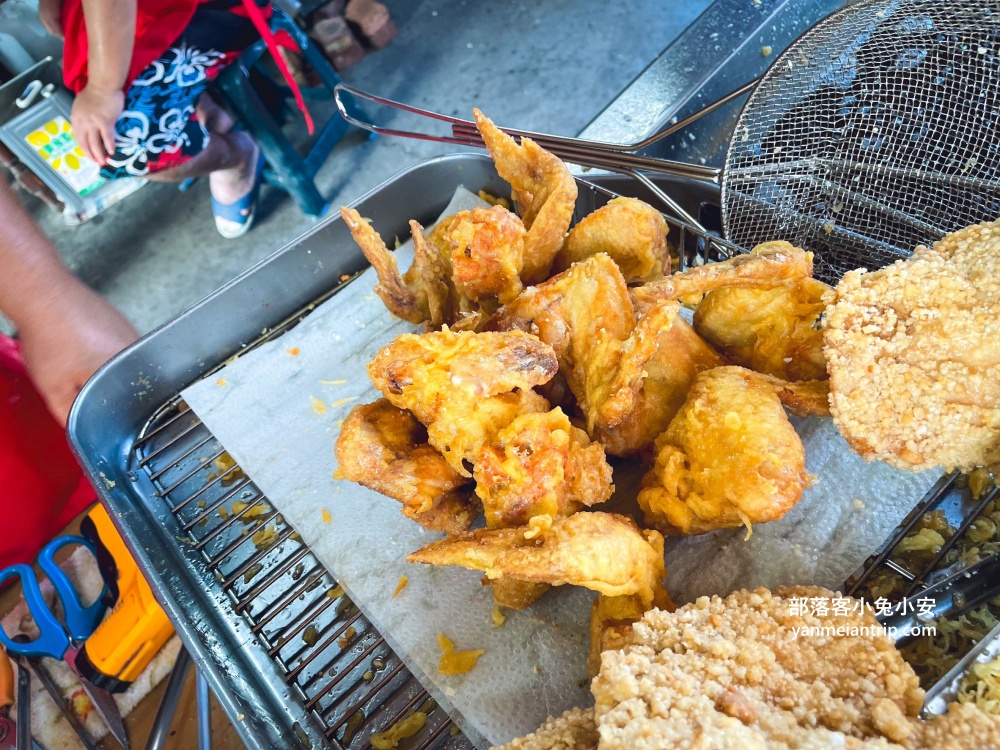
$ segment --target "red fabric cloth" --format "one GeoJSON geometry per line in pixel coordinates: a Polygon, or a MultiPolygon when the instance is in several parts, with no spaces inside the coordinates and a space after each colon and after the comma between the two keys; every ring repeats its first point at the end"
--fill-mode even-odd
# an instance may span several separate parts
{"type": "MultiPolygon", "coordinates": [[[[132,57],[125,83],[126,89],[144,69],[160,56],[183,31],[191,20],[199,3],[208,0],[137,0],[136,33],[132,57]]],[[[65,85],[76,94],[87,85],[88,45],[82,0],[62,0],[61,21],[64,34],[63,67],[65,85]]],[[[297,105],[304,117],[309,134],[314,134],[314,125],[299,88],[283,59],[277,52],[279,47],[299,52],[298,46],[287,33],[272,34],[267,20],[271,14],[271,5],[261,8],[252,0],[241,0],[243,8],[234,10],[251,20],[264,41],[279,70],[292,92],[297,105]]]]}
{"type": "Polygon", "coordinates": [[[32,385],[24,368],[16,342],[0,333],[0,514],[4,531],[0,545],[0,568],[19,562],[31,562],[46,542],[58,535],[72,519],[96,500],[96,494],[84,477],[71,452],[64,431],[51,416],[41,397],[32,385]]]}

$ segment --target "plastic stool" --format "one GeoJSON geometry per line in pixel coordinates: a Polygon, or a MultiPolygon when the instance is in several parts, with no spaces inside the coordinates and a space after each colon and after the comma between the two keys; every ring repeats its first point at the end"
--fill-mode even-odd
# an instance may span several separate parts
{"type": "MultiPolygon", "coordinates": [[[[253,83],[264,78],[279,92],[288,93],[287,87],[274,83],[262,60],[267,50],[263,41],[259,40],[243,52],[236,61],[221,72],[212,86],[230,112],[253,137],[261,148],[266,164],[263,177],[267,182],[288,192],[305,215],[320,216],[326,212],[328,205],[315,186],[314,177],[334,147],[351,126],[335,113],[320,130],[306,156],[301,156],[281,131],[281,125],[287,110],[283,104],[273,107],[277,112],[269,111],[253,83]]],[[[285,13],[274,6],[271,21],[272,32],[286,31],[298,45],[305,61],[316,73],[322,82],[321,86],[303,90],[303,98],[332,100],[334,87],[341,82],[328,60],[299,26],[285,13]]]]}

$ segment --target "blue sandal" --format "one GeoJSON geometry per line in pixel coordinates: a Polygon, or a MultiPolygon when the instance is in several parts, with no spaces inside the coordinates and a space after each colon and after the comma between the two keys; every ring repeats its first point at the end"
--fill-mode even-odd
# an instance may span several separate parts
{"type": "Polygon", "coordinates": [[[253,186],[246,196],[231,204],[222,204],[212,197],[212,208],[217,230],[225,238],[232,239],[242,236],[251,228],[255,217],[257,200],[260,188],[265,160],[261,153],[255,171],[253,186]]]}

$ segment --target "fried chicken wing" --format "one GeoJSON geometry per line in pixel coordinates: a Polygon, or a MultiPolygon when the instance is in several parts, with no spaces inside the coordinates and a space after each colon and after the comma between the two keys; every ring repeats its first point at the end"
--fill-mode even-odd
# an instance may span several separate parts
{"type": "Polygon", "coordinates": [[[519,145],[477,109],[473,109],[477,127],[501,177],[512,185],[527,233],[524,239],[524,260],[521,278],[527,284],[539,283],[548,277],[554,258],[562,246],[571,222],[578,192],[576,182],[563,162],[527,138],[522,138],[519,145]]]}
{"type": "Polygon", "coordinates": [[[554,270],[563,271],[574,263],[601,253],[607,253],[618,266],[627,282],[650,282],[670,273],[670,259],[667,244],[668,227],[661,213],[644,202],[634,198],[619,197],[580,220],[570,231],[555,261],[554,270]]]}
{"type": "Polygon", "coordinates": [[[420,323],[430,319],[426,290],[417,272],[416,263],[404,277],[400,274],[395,256],[390,252],[377,232],[360,215],[355,209],[341,206],[340,213],[355,240],[369,262],[375,270],[379,280],[374,288],[375,292],[393,315],[412,323],[420,323]]]}
{"type": "Polygon", "coordinates": [[[644,478],[638,500],[648,524],[668,534],[699,534],[716,529],[777,520],[799,501],[808,482],[801,440],[788,420],[772,385],[761,375],[738,367],[721,367],[698,374],[683,406],[655,445],[655,463],[644,478]]]}
{"type": "Polygon", "coordinates": [[[337,475],[381,493],[402,503],[402,513],[426,528],[453,534],[467,530],[480,512],[480,504],[473,495],[469,480],[452,469],[441,454],[427,443],[427,429],[409,412],[395,407],[385,398],[372,403],[354,407],[344,421],[335,448],[338,464],[337,475]]]}
{"type": "Polygon", "coordinates": [[[615,402],[604,404],[595,432],[595,438],[601,442],[611,456],[630,456],[651,447],[656,438],[664,432],[683,404],[697,373],[724,365],[719,355],[705,343],[683,318],[675,317],[669,328],[661,329],[656,336],[656,350],[644,363],[636,361],[633,368],[641,377],[639,389],[617,390],[615,402]]]}
{"type": "Polygon", "coordinates": [[[443,235],[449,243],[454,285],[460,294],[475,302],[494,299],[503,305],[513,300],[523,289],[520,277],[524,259],[524,225],[516,215],[500,206],[494,206],[488,209],[480,208],[461,212],[453,217],[443,235]]]}
{"type": "Polygon", "coordinates": [[[408,562],[438,565],[455,565],[483,572],[490,579],[505,576],[525,581],[555,585],[571,584],[592,589],[608,596],[637,595],[643,603],[651,603],[661,589],[665,572],[663,558],[663,538],[657,531],[642,531],[629,517],[601,512],[581,512],[568,517],[554,520],[548,528],[528,527],[501,529],[482,529],[432,543],[408,556],[408,562]]]}
{"type": "Polygon", "coordinates": [[[559,359],[559,368],[587,421],[589,431],[596,422],[600,405],[607,396],[616,372],[623,342],[628,338],[635,326],[635,315],[625,282],[618,268],[607,254],[598,254],[579,263],[538,286],[528,288],[512,303],[500,309],[487,326],[495,330],[520,330],[532,333],[551,346],[559,359]]]}
{"type": "Polygon", "coordinates": [[[795,247],[784,241],[773,241],[758,245],[748,253],[739,255],[725,261],[705,264],[633,289],[637,299],[644,303],[667,299],[677,299],[689,304],[696,304],[704,294],[722,287],[769,288],[781,283],[812,277],[812,254],[795,247]]]}
{"type": "Polygon", "coordinates": [[[553,518],[566,516],[609,499],[614,489],[611,480],[612,471],[605,459],[603,447],[598,443],[592,443],[584,431],[573,426],[560,408],[544,413],[520,415],[499,432],[494,443],[486,447],[476,459],[473,474],[476,481],[476,493],[483,502],[488,528],[500,528],[526,525],[535,516],[548,515],[553,518]]]}
{"type": "Polygon", "coordinates": [[[428,440],[461,476],[472,476],[462,461],[473,462],[483,448],[504,427],[520,414],[548,410],[548,402],[530,390],[533,386],[547,382],[556,372],[558,364],[552,348],[535,337],[518,331],[498,333],[453,332],[446,330],[423,334],[403,334],[381,349],[368,366],[368,374],[374,385],[395,406],[409,410],[428,428],[428,440]]]}
{"type": "Polygon", "coordinates": [[[856,271],[843,275],[825,321],[825,349],[830,375],[832,412],[836,426],[854,450],[868,460],[879,459],[901,469],[920,471],[938,466],[966,470],[1000,464],[1000,221],[972,226],[946,236],[930,249],[921,247],[908,259],[874,272],[856,271]]]}
{"type": "Polygon", "coordinates": [[[709,292],[698,306],[694,316],[694,328],[702,338],[719,351],[732,363],[785,380],[823,380],[827,378],[821,321],[826,305],[824,295],[833,291],[828,285],[811,278],[801,278],[768,288],[722,287],[709,292]]]}

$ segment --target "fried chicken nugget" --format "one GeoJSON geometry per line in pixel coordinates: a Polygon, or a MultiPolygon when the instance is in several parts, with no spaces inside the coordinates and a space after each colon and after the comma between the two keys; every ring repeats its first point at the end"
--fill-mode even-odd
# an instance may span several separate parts
{"type": "Polygon", "coordinates": [[[548,277],[553,261],[563,244],[574,212],[578,191],[576,182],[563,162],[527,138],[522,138],[519,145],[476,108],[473,112],[477,127],[501,177],[511,185],[515,192],[522,219],[527,231],[524,241],[524,260],[521,277],[525,284],[539,283],[548,277]]]}
{"type": "Polygon", "coordinates": [[[408,556],[408,562],[436,565],[454,565],[483,572],[491,579],[507,576],[515,579],[558,586],[568,584],[585,587],[609,596],[637,596],[645,604],[651,604],[661,589],[665,571],[663,556],[663,538],[657,531],[641,531],[633,520],[625,516],[594,511],[579,513],[552,521],[549,526],[542,525],[502,529],[481,529],[431,543],[408,556]]]}
{"type": "Polygon", "coordinates": [[[613,491],[612,470],[605,459],[603,447],[598,443],[592,443],[584,431],[573,426],[560,408],[544,413],[526,414],[518,417],[499,432],[494,443],[484,448],[476,460],[473,475],[476,481],[476,492],[482,501],[488,528],[525,526],[532,517],[546,515],[555,518],[571,515],[585,506],[589,507],[609,500],[613,491]]]}
{"type": "Polygon", "coordinates": [[[823,296],[833,291],[831,287],[813,278],[803,278],[768,288],[724,287],[708,292],[695,311],[694,328],[702,338],[719,351],[732,363],[789,381],[824,380],[828,378],[823,347],[822,317],[826,307],[823,296]]]}
{"type": "Polygon", "coordinates": [[[570,231],[562,248],[556,258],[554,270],[563,271],[576,262],[606,252],[618,266],[627,282],[650,282],[670,273],[670,258],[667,245],[668,225],[660,212],[644,202],[635,198],[619,197],[580,220],[570,231]]]}
{"type": "Polygon", "coordinates": [[[655,464],[644,477],[638,499],[648,525],[670,535],[704,533],[711,530],[776,520],[780,518],[798,502],[808,482],[803,444],[788,420],[772,385],[761,375],[739,367],[721,367],[698,374],[683,406],[655,445],[655,464]]]}
{"type": "Polygon", "coordinates": [[[812,277],[812,253],[803,251],[784,241],[774,241],[759,244],[748,253],[737,255],[726,261],[704,264],[633,289],[636,298],[645,304],[664,299],[677,299],[689,304],[696,304],[705,293],[722,287],[769,288],[779,283],[812,277]]]}
{"type": "Polygon", "coordinates": [[[518,331],[497,333],[453,332],[447,329],[424,334],[402,334],[378,352],[367,368],[372,383],[394,406],[411,411],[427,428],[429,443],[443,454],[447,462],[460,476],[472,476],[462,461],[472,462],[498,432],[520,414],[549,410],[545,399],[531,391],[532,386],[547,382],[556,372],[558,364],[552,348],[535,337],[518,331]]]}
{"type": "Polygon", "coordinates": [[[920,471],[939,466],[948,470],[1000,465],[1000,221],[972,226],[943,237],[932,249],[921,247],[910,258],[874,272],[854,271],[843,276],[826,316],[824,337],[831,382],[831,402],[834,422],[853,450],[868,460],[879,459],[903,470],[920,471]]]}
{"type": "Polygon", "coordinates": [[[451,468],[440,453],[428,444],[426,429],[411,413],[393,406],[386,398],[373,403],[355,406],[344,421],[335,446],[338,464],[337,477],[355,482],[403,503],[402,513],[426,528],[453,534],[468,530],[481,509],[467,478],[460,475],[451,468]]]}
{"type": "Polygon", "coordinates": [[[445,239],[449,242],[454,285],[460,294],[473,301],[497,299],[501,305],[513,301],[523,288],[520,276],[524,259],[524,226],[520,218],[501,206],[459,212],[453,217],[444,232],[445,239]]]}

